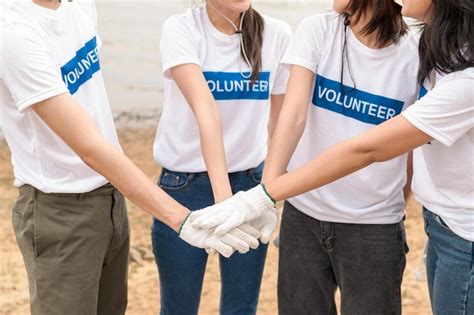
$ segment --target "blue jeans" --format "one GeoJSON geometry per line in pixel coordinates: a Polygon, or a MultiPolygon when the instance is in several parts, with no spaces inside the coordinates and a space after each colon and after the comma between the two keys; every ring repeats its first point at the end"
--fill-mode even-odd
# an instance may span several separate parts
{"type": "Polygon", "coordinates": [[[464,239],[454,233],[443,221],[439,216],[424,208],[423,213],[425,221],[425,231],[429,238],[427,252],[427,275],[430,298],[432,306],[432,310],[435,315],[470,315],[474,313],[474,243],[464,239]]]}
{"type": "MultiPolygon", "coordinates": [[[[193,247],[179,238],[177,233],[161,222],[155,219],[152,226],[152,244],[160,278],[161,306],[160,314],[183,315],[198,314],[200,298],[208,255],[205,250],[193,247]]],[[[250,251],[244,255],[236,253],[228,259],[220,256],[220,268],[222,285],[220,307],[221,314],[256,314],[261,281],[263,272],[267,249],[266,245],[260,244],[258,249],[250,251]]],[[[182,173],[163,169],[159,181],[159,186],[174,199],[191,210],[197,210],[214,204],[212,189],[209,178],[207,173],[182,173]]],[[[230,173],[229,177],[233,193],[250,189],[254,187],[260,183],[263,169],[263,163],[256,168],[240,172],[230,173]]]]}

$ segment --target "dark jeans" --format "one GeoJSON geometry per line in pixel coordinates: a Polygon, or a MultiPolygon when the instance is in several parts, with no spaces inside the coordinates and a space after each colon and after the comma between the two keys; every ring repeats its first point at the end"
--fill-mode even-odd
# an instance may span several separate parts
{"type": "MultiPolygon", "coordinates": [[[[202,285],[208,256],[205,250],[193,247],[179,238],[177,233],[159,221],[155,219],[152,228],[152,243],[160,277],[161,307],[161,314],[180,315],[178,314],[189,315],[198,314],[202,285]]],[[[222,287],[221,294],[220,310],[221,314],[256,314],[260,287],[267,249],[266,245],[260,244],[259,248],[243,255],[236,253],[228,259],[220,256],[220,266],[222,287]]],[[[175,172],[163,169],[160,177],[159,186],[178,202],[192,210],[197,210],[215,204],[209,178],[207,173],[185,173],[175,172]]],[[[250,189],[259,184],[261,179],[263,164],[258,167],[247,171],[238,172],[229,174],[230,181],[233,193],[250,189]]]]}
{"type": "Polygon", "coordinates": [[[427,252],[427,274],[429,291],[433,314],[438,315],[461,315],[474,314],[474,243],[462,238],[453,232],[438,215],[424,208],[425,230],[429,238],[427,252]]]}
{"type": "Polygon", "coordinates": [[[391,224],[345,224],[319,221],[304,214],[286,201],[283,211],[280,238],[280,246],[278,292],[279,311],[281,315],[306,314],[324,315],[337,314],[334,296],[337,286],[341,291],[341,314],[364,315],[401,314],[401,283],[406,262],[405,255],[408,250],[406,243],[403,223],[391,224]]]}

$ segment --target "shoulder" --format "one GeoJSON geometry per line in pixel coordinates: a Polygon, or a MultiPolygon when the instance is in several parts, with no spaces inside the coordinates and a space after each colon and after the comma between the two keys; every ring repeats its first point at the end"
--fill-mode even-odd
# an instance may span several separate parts
{"type": "Polygon", "coordinates": [[[79,8],[90,18],[91,18],[95,25],[96,23],[97,25],[97,13],[95,4],[94,0],[75,0],[77,1],[64,3],[63,5],[68,5],[69,8],[74,9],[79,9],[79,8]]]}
{"type": "Polygon", "coordinates": [[[407,50],[411,52],[414,51],[418,52],[418,49],[420,37],[419,31],[411,27],[410,27],[405,35],[402,36],[399,43],[400,47],[407,50]]]}
{"type": "Polygon", "coordinates": [[[288,23],[284,21],[271,16],[261,14],[264,20],[265,30],[269,32],[273,32],[278,34],[282,34],[287,36],[291,36],[292,32],[292,28],[291,27],[288,23]]]}
{"type": "Polygon", "coordinates": [[[2,50],[20,50],[29,44],[45,44],[45,39],[44,34],[40,28],[31,23],[21,21],[17,21],[14,23],[10,23],[2,27],[0,35],[2,39],[2,50]]]}
{"type": "Polygon", "coordinates": [[[313,15],[303,19],[300,25],[316,27],[323,27],[327,29],[338,25],[343,23],[343,16],[333,11],[328,12],[320,14],[313,15]]]}
{"type": "Polygon", "coordinates": [[[463,70],[450,73],[442,76],[439,80],[434,86],[433,90],[438,89],[445,89],[460,97],[464,98],[472,104],[474,96],[474,67],[470,67],[463,70]]]}
{"type": "Polygon", "coordinates": [[[197,8],[193,8],[189,9],[185,12],[180,14],[173,15],[166,20],[163,25],[163,31],[170,31],[181,32],[184,30],[196,30],[201,28],[197,27],[202,23],[202,12],[203,8],[199,7],[197,8]]]}
{"type": "Polygon", "coordinates": [[[472,113],[474,110],[474,68],[471,67],[464,70],[458,71],[443,75],[437,76],[437,81],[431,90],[422,98],[417,102],[424,103],[429,103],[442,104],[448,111],[453,108],[461,109],[472,113]]]}
{"type": "Polygon", "coordinates": [[[297,29],[297,32],[316,35],[319,37],[323,36],[327,36],[335,33],[338,28],[343,26],[343,16],[332,11],[326,13],[313,15],[306,18],[302,20],[297,29]]]}

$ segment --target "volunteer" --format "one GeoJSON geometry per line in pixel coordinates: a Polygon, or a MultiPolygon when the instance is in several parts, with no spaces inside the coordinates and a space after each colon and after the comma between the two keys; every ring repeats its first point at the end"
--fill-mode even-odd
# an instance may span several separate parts
{"type": "MultiPolygon", "coordinates": [[[[158,184],[161,188],[181,204],[192,210],[196,210],[224,200],[241,190],[248,190],[260,183],[263,169],[263,162],[267,154],[268,127],[272,132],[287,86],[288,68],[280,65],[280,60],[291,37],[291,29],[286,23],[271,17],[262,15],[251,6],[251,0],[239,1],[209,0],[203,5],[192,8],[179,15],[172,16],[163,25],[160,47],[164,77],[164,105],[154,144],[154,160],[163,167],[158,184]]],[[[152,239],[160,280],[161,314],[197,314],[208,255],[204,250],[193,248],[178,238],[170,228],[157,219],[152,225],[152,239]]],[[[220,314],[255,314],[257,306],[267,247],[261,244],[257,250],[252,250],[244,255],[235,255],[229,259],[220,256],[221,283],[220,314]]],[[[264,233],[263,243],[268,243],[271,231],[277,222],[273,205],[268,215],[251,224],[261,231],[262,224],[269,226],[270,233],[264,233]]]]}

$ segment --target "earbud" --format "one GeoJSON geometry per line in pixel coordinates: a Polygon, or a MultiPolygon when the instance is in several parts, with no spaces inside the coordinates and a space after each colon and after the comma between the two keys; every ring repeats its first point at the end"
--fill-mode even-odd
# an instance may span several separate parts
{"type": "Polygon", "coordinates": [[[350,25],[350,19],[349,21],[350,15],[351,14],[345,13],[344,16],[344,26],[346,26],[346,27],[350,25]]]}

